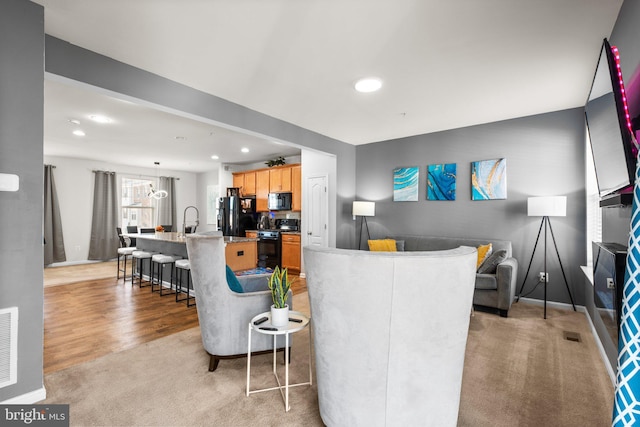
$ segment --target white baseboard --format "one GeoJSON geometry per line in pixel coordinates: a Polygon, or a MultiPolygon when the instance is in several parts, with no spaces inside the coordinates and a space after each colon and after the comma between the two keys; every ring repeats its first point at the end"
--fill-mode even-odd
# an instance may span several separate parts
{"type": "Polygon", "coordinates": [[[113,261],[117,261],[117,257],[112,259],[103,261],[99,260],[95,261],[96,260],[87,260],[71,261],[59,262],[48,265],[45,267],[57,267],[72,266],[79,265],[92,264],[113,261]]]}
{"type": "Polygon", "coordinates": [[[46,399],[46,390],[44,386],[39,389],[22,395],[11,398],[0,403],[5,404],[33,404],[42,401],[46,399]]]}
{"type": "MultiPolygon", "coordinates": [[[[614,387],[615,387],[615,379],[616,375],[611,366],[609,360],[590,316],[585,306],[576,305],[576,310],[583,313],[587,319],[593,336],[599,351],[601,358],[614,387]]],[[[567,310],[573,310],[573,306],[571,304],[547,301],[547,306],[553,308],[567,310]]],[[[520,301],[529,304],[541,306],[544,306],[544,301],[536,299],[524,298],[520,298],[520,301]]]]}

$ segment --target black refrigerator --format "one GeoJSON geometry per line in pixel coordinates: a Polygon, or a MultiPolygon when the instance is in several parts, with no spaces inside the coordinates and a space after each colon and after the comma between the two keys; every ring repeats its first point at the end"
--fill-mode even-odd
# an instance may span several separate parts
{"type": "Polygon", "coordinates": [[[224,236],[235,236],[244,237],[247,230],[256,230],[256,224],[255,199],[235,196],[223,197],[218,199],[218,229],[222,231],[224,236]]]}

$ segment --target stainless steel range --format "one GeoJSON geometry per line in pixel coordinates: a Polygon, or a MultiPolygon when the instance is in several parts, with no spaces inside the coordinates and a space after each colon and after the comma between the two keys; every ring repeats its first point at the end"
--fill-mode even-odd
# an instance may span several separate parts
{"type": "Polygon", "coordinates": [[[275,222],[276,229],[270,229],[258,230],[257,234],[258,238],[257,246],[258,252],[258,266],[263,267],[274,268],[281,265],[281,231],[299,231],[299,219],[277,219],[275,222]]]}

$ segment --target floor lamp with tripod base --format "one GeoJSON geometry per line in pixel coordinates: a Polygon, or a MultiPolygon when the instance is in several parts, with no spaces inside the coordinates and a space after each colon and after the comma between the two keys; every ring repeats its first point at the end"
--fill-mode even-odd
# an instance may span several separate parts
{"type": "Polygon", "coordinates": [[[354,221],[359,215],[361,217],[360,226],[360,231],[358,239],[358,249],[361,249],[362,231],[364,225],[367,230],[367,237],[370,241],[370,236],[367,222],[365,217],[371,216],[375,216],[375,202],[361,201],[354,201],[352,207],[352,213],[354,221]]]}
{"type": "Polygon", "coordinates": [[[544,284],[544,317],[546,320],[547,298],[548,272],[547,265],[547,240],[548,232],[550,232],[551,236],[562,274],[574,311],[576,311],[575,305],[562,263],[549,217],[552,216],[566,216],[566,196],[549,196],[545,197],[529,197],[527,202],[528,212],[528,216],[541,216],[542,218],[540,226],[527,271],[516,300],[518,302],[526,282],[540,238],[544,226],[544,250],[543,273],[540,279],[544,284]]]}

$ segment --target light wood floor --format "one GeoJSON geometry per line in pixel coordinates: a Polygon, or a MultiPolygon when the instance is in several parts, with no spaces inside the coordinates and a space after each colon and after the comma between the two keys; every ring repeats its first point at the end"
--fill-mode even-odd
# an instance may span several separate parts
{"type": "MultiPolygon", "coordinates": [[[[111,278],[93,278],[92,274],[102,276],[106,265],[96,264],[84,264],[79,266],[45,268],[44,309],[44,373],[46,374],[97,358],[113,352],[118,352],[198,325],[197,307],[187,308],[184,302],[176,303],[174,295],[161,296],[157,293],[152,293],[149,287],[140,288],[136,285],[132,287],[130,281],[116,280],[116,268],[114,263],[111,278]],[[55,286],[46,286],[48,276],[55,276],[55,286]],[[63,284],[65,275],[64,268],[71,284],[63,284]],[[76,270],[84,270],[82,274],[76,270]]],[[[306,290],[306,281],[297,277],[291,290],[296,293],[306,290]]]]}

